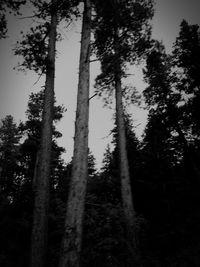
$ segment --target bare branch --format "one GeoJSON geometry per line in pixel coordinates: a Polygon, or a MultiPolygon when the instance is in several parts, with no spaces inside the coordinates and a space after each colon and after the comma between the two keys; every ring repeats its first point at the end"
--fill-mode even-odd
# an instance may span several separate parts
{"type": "Polygon", "coordinates": [[[99,138],[103,140],[108,138],[113,134],[112,130],[108,135],[101,138],[99,138]]]}
{"type": "Polygon", "coordinates": [[[97,95],[97,93],[94,94],[94,95],[90,97],[88,101],[89,101],[97,95]]]}
{"type": "Polygon", "coordinates": [[[33,18],[37,18],[43,13],[39,12],[41,13],[35,13],[34,15],[30,16],[18,17],[17,19],[21,20],[22,19],[27,19],[31,18],[29,19],[33,18]]]}
{"type": "Polygon", "coordinates": [[[99,61],[99,59],[95,59],[93,60],[88,61],[90,62],[90,63],[99,61]]]}
{"type": "Polygon", "coordinates": [[[42,72],[39,76],[37,80],[36,81],[35,83],[34,81],[34,85],[33,83],[32,88],[38,83],[44,73],[42,72]]]}
{"type": "Polygon", "coordinates": [[[125,76],[135,76],[135,74],[130,74],[126,73],[125,76]]]}

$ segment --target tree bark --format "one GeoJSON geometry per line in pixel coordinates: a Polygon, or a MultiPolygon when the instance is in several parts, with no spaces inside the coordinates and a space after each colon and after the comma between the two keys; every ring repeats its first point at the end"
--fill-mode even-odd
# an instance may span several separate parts
{"type": "MultiPolygon", "coordinates": [[[[131,187],[129,169],[126,144],[125,130],[124,121],[124,115],[122,101],[122,96],[121,81],[120,77],[116,77],[116,117],[117,125],[118,139],[117,139],[119,151],[119,163],[120,169],[121,187],[121,191],[123,207],[127,226],[128,231],[130,231],[129,235],[134,229],[135,220],[136,216],[134,208],[131,187]]],[[[135,240],[132,241],[135,243],[135,240]]]]}
{"type": "Polygon", "coordinates": [[[90,0],[85,0],[84,5],[81,42],[81,46],[79,68],[79,79],[77,99],[77,104],[75,128],[74,149],[72,165],[72,175],[67,206],[67,210],[65,222],[65,228],[60,258],[60,267],[77,267],[81,266],[80,259],[83,223],[86,190],[88,171],[88,131],[89,109],[89,69],[90,47],[91,23],[91,5],[90,0]]]}
{"type": "MultiPolygon", "coordinates": [[[[44,104],[42,125],[42,129],[40,146],[38,154],[37,165],[35,169],[34,178],[35,200],[34,206],[33,223],[32,235],[31,252],[30,267],[45,267],[45,257],[47,245],[48,217],[49,193],[50,166],[51,160],[52,132],[53,115],[54,95],[55,62],[56,29],[57,25],[57,15],[55,9],[54,12],[52,11],[50,28],[49,35],[48,53],[47,57],[46,76],[45,89],[44,104]]],[[[52,5],[56,2],[53,0],[52,5]]]]}
{"type": "Polygon", "coordinates": [[[116,29],[115,44],[115,53],[116,57],[115,64],[115,83],[116,111],[117,133],[117,141],[119,152],[120,179],[121,181],[121,193],[123,209],[125,218],[126,228],[127,240],[130,245],[129,247],[131,250],[132,255],[136,258],[136,250],[137,246],[136,229],[135,225],[136,221],[136,215],[133,203],[133,199],[132,194],[130,178],[128,158],[127,153],[126,140],[124,120],[124,114],[122,96],[121,71],[122,73],[121,67],[120,58],[118,50],[119,45],[118,44],[118,29],[116,29]]]}

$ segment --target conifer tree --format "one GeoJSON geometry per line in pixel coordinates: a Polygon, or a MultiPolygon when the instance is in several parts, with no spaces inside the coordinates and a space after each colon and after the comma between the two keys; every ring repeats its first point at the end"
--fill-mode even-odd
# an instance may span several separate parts
{"type": "Polygon", "coordinates": [[[54,90],[55,68],[55,50],[57,37],[57,24],[63,19],[70,19],[74,5],[75,6],[73,1],[68,2],[53,0],[49,2],[45,1],[31,1],[36,10],[34,14],[36,18],[43,20],[43,23],[38,25],[30,30],[30,31],[21,42],[18,42],[15,54],[24,56],[24,61],[21,66],[22,68],[28,68],[46,76],[45,87],[42,125],[40,144],[36,162],[34,174],[35,188],[35,201],[33,221],[32,241],[31,250],[31,257],[30,266],[34,266],[43,267],[45,264],[45,258],[47,246],[48,213],[49,199],[49,187],[50,165],[52,146],[52,128],[54,104],[54,90]]]}
{"type": "MultiPolygon", "coordinates": [[[[190,165],[196,177],[199,177],[199,171],[191,149],[191,140],[195,140],[197,138],[195,129],[198,129],[197,123],[192,119],[194,107],[193,104],[193,99],[187,100],[186,94],[190,99],[188,89],[190,79],[186,78],[185,74],[179,75],[183,72],[179,64],[175,64],[179,54],[184,52],[180,49],[177,55],[174,50],[174,55],[167,55],[163,46],[157,42],[155,42],[155,48],[148,54],[146,68],[144,71],[145,79],[149,86],[144,91],[145,100],[150,109],[149,118],[149,122],[147,126],[147,133],[153,132],[153,129],[158,133],[160,132],[152,127],[155,120],[162,126],[157,128],[164,130],[162,139],[162,143],[165,144],[165,156],[167,148],[169,154],[170,148],[174,150],[174,155],[170,154],[171,162],[175,163],[180,160],[180,155],[182,154],[184,159],[188,158],[185,162],[186,168],[190,165]],[[172,148],[176,145],[176,149],[172,148]]],[[[188,60],[192,60],[192,58],[187,53],[188,60]]],[[[193,97],[198,98],[195,93],[193,97]]],[[[194,79],[196,83],[198,79],[194,79]]]]}
{"type": "Polygon", "coordinates": [[[187,21],[183,20],[180,25],[180,29],[179,36],[177,37],[173,47],[172,55],[173,61],[173,67],[177,69],[177,70],[176,89],[184,96],[183,100],[184,104],[182,108],[183,125],[187,129],[184,137],[184,133],[180,128],[183,126],[179,127],[179,134],[181,142],[183,143],[185,148],[185,152],[196,177],[197,177],[199,182],[200,175],[199,162],[200,158],[199,149],[200,124],[199,117],[200,95],[199,91],[200,85],[200,80],[199,76],[200,68],[199,60],[198,60],[200,53],[200,30],[199,25],[190,25],[187,21]]]}
{"type": "Polygon", "coordinates": [[[200,66],[198,59],[200,54],[200,30],[199,25],[190,25],[187,21],[183,20],[180,26],[180,31],[178,36],[174,44],[172,54],[173,62],[173,66],[177,70],[177,78],[176,89],[180,92],[184,93],[188,97],[188,101],[185,101],[185,114],[188,114],[185,117],[185,122],[191,126],[192,134],[198,136],[200,127],[199,120],[199,110],[200,96],[199,92],[200,84],[200,80],[199,76],[200,66]]]}
{"type": "Polygon", "coordinates": [[[17,183],[16,183],[15,179],[17,175],[19,168],[17,161],[19,160],[19,142],[21,138],[20,132],[18,127],[15,123],[13,118],[11,115],[7,115],[4,119],[1,120],[0,131],[0,192],[1,196],[9,201],[9,199],[13,201],[15,197],[17,183]]]}
{"type": "Polygon", "coordinates": [[[31,251],[31,257],[30,266],[34,267],[36,266],[41,267],[45,266],[45,259],[47,239],[48,212],[49,198],[49,188],[50,166],[51,155],[52,133],[53,112],[54,96],[54,87],[55,65],[55,48],[56,38],[57,16],[56,12],[55,1],[52,1],[51,12],[51,20],[49,32],[49,38],[47,59],[46,70],[46,74],[45,93],[43,114],[42,129],[40,144],[40,148],[37,157],[34,176],[36,188],[35,193],[35,202],[34,209],[32,238],[31,251]]]}
{"type": "Polygon", "coordinates": [[[67,211],[65,221],[65,227],[61,252],[60,263],[59,267],[79,267],[81,263],[80,258],[83,226],[84,209],[88,171],[88,131],[89,109],[89,71],[90,49],[91,23],[91,0],[84,0],[84,8],[82,22],[81,45],[79,67],[79,77],[77,99],[77,103],[75,127],[74,148],[72,164],[72,172],[67,207],[67,211]]]}
{"type": "Polygon", "coordinates": [[[124,122],[124,108],[122,99],[124,91],[122,84],[122,79],[126,77],[126,69],[127,63],[135,63],[144,56],[145,52],[150,46],[150,27],[148,23],[153,14],[153,5],[152,1],[117,1],[111,0],[104,3],[97,1],[96,10],[97,16],[96,20],[95,39],[95,51],[97,56],[101,62],[101,69],[102,73],[96,78],[96,86],[97,92],[101,95],[104,89],[110,94],[112,90],[115,90],[116,108],[117,134],[117,139],[119,151],[119,161],[121,181],[121,190],[122,200],[127,230],[127,236],[133,250],[133,258],[136,259],[137,241],[135,226],[136,224],[136,215],[132,196],[130,180],[129,167],[126,148],[126,142],[124,122]]]}

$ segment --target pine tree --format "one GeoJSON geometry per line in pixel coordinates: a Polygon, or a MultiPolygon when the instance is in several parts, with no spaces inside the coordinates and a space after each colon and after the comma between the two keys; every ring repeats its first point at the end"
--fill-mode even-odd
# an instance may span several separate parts
{"type": "Polygon", "coordinates": [[[81,263],[80,259],[82,236],[84,211],[86,190],[88,171],[88,130],[89,108],[89,71],[90,49],[91,21],[91,4],[90,0],[84,0],[84,7],[82,27],[81,46],[79,68],[79,78],[77,100],[77,104],[75,128],[74,149],[72,167],[72,173],[67,204],[67,210],[65,222],[65,230],[64,234],[59,267],[78,267],[81,263]]]}
{"type": "Polygon", "coordinates": [[[48,212],[49,198],[49,188],[50,166],[51,155],[52,133],[53,112],[54,98],[54,87],[55,65],[55,49],[56,37],[57,15],[55,9],[55,1],[52,1],[51,12],[51,21],[49,33],[49,38],[47,59],[46,70],[46,78],[45,89],[44,106],[43,113],[42,130],[40,144],[40,148],[37,157],[34,177],[36,186],[35,193],[34,218],[33,225],[32,237],[31,256],[30,266],[34,267],[35,266],[42,267],[45,263],[45,259],[47,239],[48,212]]]}
{"type": "Polygon", "coordinates": [[[136,223],[136,215],[133,203],[131,186],[130,181],[129,167],[127,155],[125,130],[124,121],[123,92],[122,79],[126,77],[126,69],[127,63],[134,63],[143,57],[144,53],[150,46],[150,27],[147,23],[153,14],[152,5],[152,1],[126,1],[114,1],[110,0],[103,4],[97,1],[96,13],[97,13],[95,36],[95,49],[97,57],[101,60],[101,69],[102,73],[97,77],[96,84],[97,91],[101,95],[104,89],[110,94],[115,89],[117,130],[118,134],[117,136],[119,152],[119,161],[121,181],[121,190],[124,213],[127,227],[127,237],[133,250],[133,259],[136,260],[137,256],[137,240],[135,227],[136,223]]]}
{"type": "Polygon", "coordinates": [[[199,122],[199,105],[200,97],[199,93],[200,81],[199,77],[200,65],[198,59],[200,52],[200,34],[199,25],[189,25],[184,19],[180,26],[179,36],[177,37],[173,47],[172,55],[173,59],[173,66],[179,70],[177,80],[176,89],[183,93],[186,99],[184,107],[185,109],[185,124],[187,123],[191,130],[192,135],[199,136],[199,131],[200,127],[199,122]]]}
{"type": "Polygon", "coordinates": [[[21,137],[18,126],[16,125],[12,116],[11,115],[7,115],[4,119],[1,120],[0,133],[0,156],[1,160],[0,167],[0,187],[1,197],[5,198],[8,201],[12,201],[14,200],[17,189],[17,177],[19,169],[18,161],[20,157],[19,144],[20,146],[19,140],[20,142],[21,137]]]}
{"type": "MultiPolygon", "coordinates": [[[[161,125],[160,130],[165,128],[163,136],[167,137],[163,143],[168,150],[168,157],[171,153],[171,162],[174,164],[181,160],[181,154],[183,158],[187,158],[187,161],[185,161],[186,167],[190,166],[196,176],[199,177],[199,171],[191,149],[191,142],[195,137],[191,130],[195,124],[191,117],[191,105],[189,110],[187,100],[184,100],[184,94],[188,94],[186,87],[184,88],[183,82],[180,78],[180,71],[176,72],[179,66],[175,64],[174,56],[167,55],[163,46],[156,42],[154,48],[148,56],[147,61],[146,70],[144,70],[145,79],[149,86],[144,91],[145,100],[150,109],[149,124],[147,125],[147,129],[151,127],[155,120],[161,125]],[[174,67],[176,68],[174,72],[174,67]]],[[[158,133],[157,129],[153,129],[158,133]]]]}
{"type": "Polygon", "coordinates": [[[50,3],[45,1],[31,1],[33,5],[36,9],[35,16],[39,19],[43,20],[43,23],[38,25],[30,30],[22,41],[18,43],[14,54],[24,56],[24,60],[21,66],[23,70],[24,68],[33,70],[40,74],[46,74],[44,100],[42,126],[39,150],[37,157],[34,174],[35,188],[35,200],[34,217],[32,237],[31,260],[30,266],[44,266],[45,262],[46,247],[47,241],[49,193],[49,186],[50,168],[52,145],[52,132],[54,97],[55,59],[55,49],[57,37],[57,24],[63,19],[69,19],[73,8],[72,2],[60,1],[52,0],[50,3]]]}
{"type": "MultiPolygon", "coordinates": [[[[42,115],[44,99],[44,89],[36,93],[31,93],[29,97],[28,106],[26,112],[26,117],[27,117],[26,121],[19,124],[19,129],[24,138],[23,137],[23,142],[20,147],[20,151],[22,155],[21,163],[25,171],[26,182],[28,187],[32,187],[34,190],[35,185],[35,181],[33,179],[36,160],[39,149],[40,139],[41,139],[42,119],[42,115]]],[[[57,123],[62,119],[63,115],[66,110],[63,105],[57,105],[54,98],[54,105],[52,133],[52,144],[51,167],[51,172],[50,187],[56,187],[59,182],[55,177],[58,168],[62,168],[63,164],[63,160],[61,158],[62,153],[65,152],[64,148],[59,146],[57,143],[58,138],[62,137],[62,135],[56,128],[57,123]]]]}

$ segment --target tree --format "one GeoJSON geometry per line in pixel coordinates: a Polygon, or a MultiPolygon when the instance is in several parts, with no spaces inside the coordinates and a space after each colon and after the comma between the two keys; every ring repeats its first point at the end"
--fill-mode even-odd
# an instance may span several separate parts
{"type": "Polygon", "coordinates": [[[96,88],[100,95],[105,88],[110,93],[114,88],[115,92],[116,106],[117,136],[119,152],[119,161],[121,181],[121,188],[122,200],[127,229],[127,237],[133,250],[133,258],[136,259],[136,245],[137,241],[135,228],[136,222],[136,216],[133,204],[130,180],[129,167],[126,148],[126,142],[124,122],[124,110],[122,98],[124,91],[122,85],[122,79],[126,77],[126,69],[127,63],[134,63],[143,57],[146,51],[150,46],[150,27],[147,23],[153,14],[152,5],[152,1],[129,1],[125,3],[125,1],[108,1],[103,5],[98,2],[96,10],[97,16],[96,22],[95,37],[96,38],[95,45],[96,53],[101,62],[101,69],[102,73],[97,77],[96,84],[96,88]]]}
{"type": "MultiPolygon", "coordinates": [[[[149,54],[147,60],[146,70],[144,70],[145,79],[149,86],[144,91],[145,100],[150,110],[149,123],[146,129],[148,129],[153,121],[157,121],[157,123],[164,126],[159,128],[161,129],[165,126],[165,134],[162,136],[169,136],[164,140],[162,141],[168,149],[168,153],[171,149],[170,155],[171,153],[170,160],[175,164],[181,160],[181,154],[184,159],[188,158],[185,164],[187,169],[189,165],[191,169],[198,178],[199,174],[198,168],[196,165],[193,153],[191,149],[192,141],[195,137],[191,130],[194,129],[195,122],[191,117],[191,105],[188,109],[187,96],[188,92],[184,84],[185,78],[179,76],[181,72],[176,70],[180,67],[174,63],[176,55],[167,55],[163,46],[157,42],[155,42],[155,46],[149,54]]],[[[158,133],[157,129],[153,129],[158,133]]]]}
{"type": "MultiPolygon", "coordinates": [[[[17,243],[18,236],[18,232],[20,232],[20,229],[18,217],[20,216],[20,211],[18,203],[19,196],[23,182],[23,169],[21,163],[20,143],[22,135],[21,134],[18,126],[11,115],[7,115],[4,119],[1,120],[0,133],[0,217],[1,215],[0,232],[1,237],[0,246],[0,265],[8,267],[9,266],[18,266],[20,255],[18,258],[18,254],[23,245],[17,243]]],[[[26,251],[24,251],[23,257],[26,258],[26,251]]]]}
{"type": "MultiPolygon", "coordinates": [[[[199,75],[197,76],[198,68],[199,64],[196,58],[199,52],[199,41],[198,26],[182,22],[179,35],[175,43],[172,55],[167,55],[163,45],[156,42],[154,47],[148,55],[146,69],[144,73],[146,82],[150,85],[144,91],[145,100],[150,111],[143,141],[143,168],[142,175],[149,184],[151,200],[147,201],[153,208],[146,212],[150,221],[150,230],[157,244],[155,244],[156,250],[160,245],[160,251],[166,250],[166,244],[171,247],[173,243],[187,236],[186,231],[190,228],[189,224],[196,225],[194,218],[198,212],[196,209],[196,204],[198,200],[198,190],[196,186],[196,177],[199,177],[198,163],[199,159],[198,152],[198,141],[199,137],[197,120],[194,119],[194,110],[196,109],[193,100],[197,100],[199,75]],[[162,235],[162,240],[159,241],[156,236],[162,235]],[[169,235],[170,232],[174,232],[168,241],[169,235]],[[180,236],[177,240],[176,234],[179,233],[180,236]],[[185,217],[191,218],[186,222],[185,217]],[[184,199],[190,199],[191,201],[184,201],[184,199]],[[164,239],[164,235],[168,236],[164,239]]],[[[195,234],[191,232],[187,237],[191,240],[195,234]]],[[[185,252],[179,252],[181,258],[185,252]]],[[[182,248],[182,244],[178,245],[175,246],[182,248]]],[[[153,247],[152,240],[149,244],[153,247]]]]}
{"type": "Polygon", "coordinates": [[[74,149],[72,167],[72,173],[68,200],[67,205],[67,210],[65,222],[65,230],[64,232],[62,248],[59,267],[76,267],[80,266],[80,257],[82,237],[83,221],[85,200],[88,171],[88,128],[89,106],[89,71],[90,49],[91,21],[91,4],[90,0],[84,0],[84,7],[82,27],[81,46],[79,68],[79,78],[77,100],[77,104],[75,128],[74,149]]]}
{"type": "MultiPolygon", "coordinates": [[[[24,140],[20,148],[22,154],[24,158],[23,161],[24,167],[27,171],[26,176],[28,176],[34,188],[35,185],[33,179],[34,174],[34,170],[41,137],[42,123],[42,115],[44,100],[44,89],[36,93],[31,93],[29,97],[28,106],[26,113],[27,120],[20,123],[19,128],[25,139],[24,140]]],[[[62,163],[60,157],[63,152],[64,152],[64,148],[58,146],[56,140],[63,135],[56,129],[56,124],[62,119],[63,113],[67,110],[61,105],[56,105],[56,101],[54,98],[54,104],[52,132],[52,144],[51,167],[51,172],[54,171],[54,167],[58,169],[59,162],[62,166],[62,163]]],[[[58,182],[54,181],[52,185],[56,186],[58,182]]]]}
{"type": "MultiPolygon", "coordinates": [[[[53,0],[49,5],[45,2],[41,2],[35,5],[39,6],[41,13],[45,13],[42,8],[46,7],[47,14],[51,16],[50,23],[46,23],[42,32],[36,32],[36,34],[28,34],[27,39],[22,42],[26,45],[20,49],[16,50],[15,54],[24,55],[24,64],[26,67],[33,68],[38,72],[41,68],[45,71],[46,75],[44,103],[42,124],[42,128],[39,151],[37,157],[34,176],[35,182],[35,198],[33,222],[32,238],[31,255],[30,266],[35,266],[42,267],[45,263],[45,259],[47,239],[48,212],[49,198],[49,187],[50,165],[51,156],[52,134],[53,111],[54,99],[54,87],[55,65],[55,49],[56,39],[57,15],[57,10],[56,1],[53,0]],[[48,42],[48,46],[46,46],[41,33],[43,33],[46,26],[46,34],[49,38],[48,42]],[[43,57],[40,58],[40,54],[38,55],[36,50],[39,46],[41,49],[40,53],[44,53],[43,57]],[[24,52],[27,47],[32,47],[27,55],[24,52]],[[35,60],[30,61],[31,58],[35,60]],[[34,41],[36,45],[34,47],[34,41]]],[[[40,25],[36,30],[43,28],[40,25]]],[[[34,33],[33,28],[31,33],[34,33]]]]}
{"type": "MultiPolygon", "coordinates": [[[[105,152],[102,165],[103,165],[101,171],[89,179],[88,182],[86,202],[84,237],[83,242],[83,266],[132,266],[133,262],[132,256],[132,252],[127,241],[127,237],[125,233],[125,225],[122,206],[121,205],[120,178],[118,159],[119,156],[117,144],[117,130],[116,125],[112,131],[112,152],[108,145],[105,152]]],[[[125,129],[127,142],[128,158],[130,165],[131,163],[130,173],[130,177],[133,173],[133,178],[132,182],[136,179],[135,175],[137,151],[137,147],[138,143],[133,130],[131,121],[129,116],[125,115],[125,129]],[[134,162],[134,166],[132,167],[132,162],[134,162]]],[[[134,195],[134,202],[136,198],[134,195]]]]}
{"type": "Polygon", "coordinates": [[[14,123],[14,119],[10,114],[3,119],[1,120],[0,133],[0,156],[1,160],[0,167],[0,188],[1,196],[3,196],[9,202],[14,200],[16,191],[17,183],[16,177],[19,170],[19,166],[17,162],[19,159],[19,142],[21,138],[21,137],[18,126],[14,123]]]}
{"type": "MultiPolygon", "coordinates": [[[[180,93],[175,90],[174,85],[174,77],[172,71],[172,61],[171,56],[166,54],[165,50],[163,45],[155,41],[154,47],[148,55],[146,62],[146,68],[144,71],[144,75],[145,81],[149,84],[143,93],[147,107],[149,110],[148,123],[146,127],[144,142],[148,147],[148,138],[152,139],[151,144],[155,143],[154,144],[154,155],[159,154],[160,152],[165,150],[165,156],[168,152],[169,159],[173,162],[173,154],[169,155],[170,148],[172,148],[177,137],[173,136],[174,132],[178,133],[179,125],[181,122],[181,112],[178,104],[181,99],[180,93]],[[157,125],[161,125],[158,128],[157,125]]],[[[174,156],[174,163],[176,162],[175,155],[174,156]]],[[[166,157],[164,161],[168,161],[166,157]]],[[[160,153],[160,157],[162,157],[160,153]]]]}
{"type": "Polygon", "coordinates": [[[46,78],[45,89],[44,106],[43,113],[42,130],[40,144],[40,149],[37,158],[35,170],[35,183],[36,187],[35,194],[34,217],[32,235],[31,257],[30,266],[34,267],[35,266],[42,267],[45,263],[45,259],[47,239],[48,212],[49,192],[50,161],[51,159],[52,131],[53,114],[54,96],[54,87],[55,65],[55,50],[56,36],[57,18],[57,14],[55,8],[55,1],[52,1],[51,12],[51,21],[49,33],[49,39],[47,60],[46,69],[46,78]]]}
{"type": "Polygon", "coordinates": [[[51,155],[53,111],[54,99],[54,87],[55,65],[55,52],[56,40],[58,39],[57,30],[58,21],[59,22],[64,19],[69,20],[72,15],[76,14],[76,8],[77,1],[59,1],[53,0],[49,2],[45,1],[31,2],[35,8],[34,15],[37,18],[43,20],[42,24],[37,25],[30,30],[22,41],[17,43],[15,54],[24,56],[24,60],[21,65],[21,69],[30,69],[35,71],[41,75],[45,74],[46,76],[43,113],[42,126],[39,151],[37,157],[34,175],[35,187],[35,200],[34,217],[32,237],[31,266],[44,266],[45,262],[45,255],[47,240],[48,210],[49,196],[49,188],[50,166],[51,155]]]}
{"type": "Polygon", "coordinates": [[[200,98],[199,91],[200,81],[199,77],[200,65],[197,59],[200,53],[200,36],[199,25],[189,25],[184,19],[180,26],[180,31],[175,43],[174,44],[172,53],[173,61],[173,66],[179,70],[178,80],[177,83],[176,88],[185,95],[185,99],[187,99],[184,106],[186,115],[185,118],[185,122],[190,126],[192,135],[199,136],[199,131],[200,127],[199,122],[199,104],[200,98]]]}
{"type": "Polygon", "coordinates": [[[194,174],[197,178],[198,181],[200,177],[199,161],[200,157],[199,150],[200,124],[199,123],[199,113],[200,93],[199,95],[200,81],[198,74],[200,70],[200,65],[197,59],[200,53],[200,36],[199,25],[190,25],[184,19],[180,26],[180,31],[173,48],[172,54],[173,58],[173,66],[179,69],[178,82],[177,80],[176,89],[180,91],[185,97],[185,102],[182,108],[184,115],[184,124],[188,131],[186,132],[184,141],[184,136],[179,129],[181,140],[185,142],[185,154],[192,169],[194,174]]]}
{"type": "Polygon", "coordinates": [[[8,0],[2,0],[0,4],[0,39],[6,38],[7,28],[6,14],[7,10],[11,10],[8,12],[13,12],[18,15],[20,14],[19,11],[20,7],[26,3],[26,0],[12,0],[6,1],[8,0]]]}
{"type": "MultiPolygon", "coordinates": [[[[30,240],[32,223],[33,204],[34,200],[32,183],[37,152],[38,152],[41,134],[43,102],[44,98],[44,90],[37,93],[32,93],[29,98],[28,107],[26,112],[27,118],[25,122],[22,122],[18,125],[15,124],[12,116],[7,116],[2,121],[0,132],[0,143],[2,175],[0,181],[1,189],[0,206],[1,224],[0,265],[8,267],[15,266],[27,266],[29,261],[30,240]]],[[[50,267],[54,260],[57,260],[58,254],[56,251],[60,246],[60,238],[61,234],[59,230],[63,224],[62,216],[59,214],[64,208],[64,202],[61,197],[58,185],[61,179],[64,174],[65,168],[61,154],[64,149],[57,144],[57,139],[62,134],[56,130],[56,124],[61,118],[64,111],[64,107],[54,104],[54,118],[51,163],[50,187],[51,195],[49,211],[49,228],[48,232],[49,236],[48,245],[48,262],[50,267]]]]}
{"type": "Polygon", "coordinates": [[[183,70],[181,78],[181,82],[185,82],[184,85],[185,85],[185,89],[188,93],[192,92],[195,88],[199,86],[200,81],[198,73],[198,71],[200,67],[199,63],[197,59],[199,55],[200,51],[200,45],[199,40],[200,38],[199,25],[190,25],[187,21],[183,20],[180,25],[180,29],[179,36],[177,37],[173,47],[173,52],[172,50],[174,62],[173,63],[179,68],[183,70]]]}

